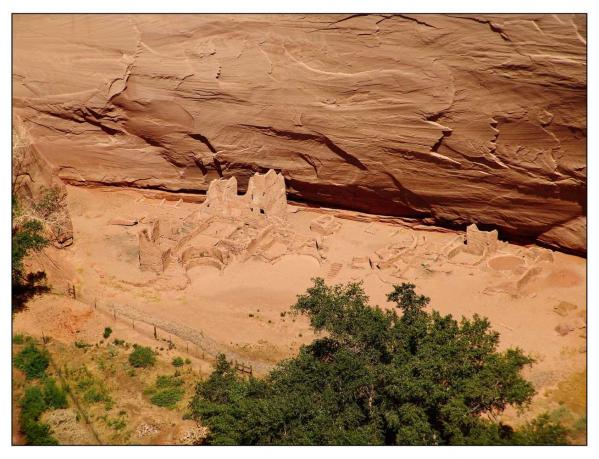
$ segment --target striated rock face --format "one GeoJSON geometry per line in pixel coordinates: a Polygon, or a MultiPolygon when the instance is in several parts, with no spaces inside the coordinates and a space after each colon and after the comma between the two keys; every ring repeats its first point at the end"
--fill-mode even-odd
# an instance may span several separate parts
{"type": "Polygon", "coordinates": [[[469,223],[498,228],[502,236],[534,239],[583,254],[586,250],[586,17],[582,15],[86,15],[14,16],[14,103],[16,113],[26,122],[37,149],[54,167],[59,176],[70,183],[127,185],[177,191],[205,191],[213,178],[235,176],[243,190],[253,172],[275,169],[284,175],[290,198],[381,214],[427,218],[428,222],[463,225],[469,223]]]}

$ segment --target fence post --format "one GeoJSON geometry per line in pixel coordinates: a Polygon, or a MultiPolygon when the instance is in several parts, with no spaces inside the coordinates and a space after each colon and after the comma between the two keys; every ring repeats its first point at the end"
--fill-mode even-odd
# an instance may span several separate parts
{"type": "Polygon", "coordinates": [[[132,328],[135,329],[135,324],[133,318],[132,321],[132,328]]]}
{"type": "Polygon", "coordinates": [[[97,309],[97,298],[94,298],[94,309],[97,309]]]}
{"type": "Polygon", "coordinates": [[[157,337],[157,333],[156,326],[155,324],[153,325],[154,329],[154,338],[157,339],[158,339],[157,337]]]}

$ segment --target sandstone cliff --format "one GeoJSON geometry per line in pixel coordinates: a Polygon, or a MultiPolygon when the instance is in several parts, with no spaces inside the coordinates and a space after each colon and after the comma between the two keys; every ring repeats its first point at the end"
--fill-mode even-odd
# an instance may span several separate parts
{"type": "Polygon", "coordinates": [[[281,170],[291,198],[382,214],[426,218],[428,222],[463,225],[471,222],[499,229],[503,237],[523,237],[584,254],[586,246],[586,19],[584,15],[380,15],[18,15],[14,17],[14,107],[27,125],[37,150],[51,163],[57,175],[70,183],[127,185],[177,191],[205,191],[213,178],[236,176],[243,190],[254,171],[281,170]]]}

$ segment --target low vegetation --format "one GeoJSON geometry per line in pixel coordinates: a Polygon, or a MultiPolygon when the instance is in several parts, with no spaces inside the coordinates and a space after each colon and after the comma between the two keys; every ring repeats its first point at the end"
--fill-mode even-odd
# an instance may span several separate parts
{"type": "Polygon", "coordinates": [[[134,367],[139,368],[145,368],[150,367],[154,365],[156,360],[155,353],[151,348],[142,346],[134,345],[134,348],[130,355],[128,359],[130,364],[134,367]]]}
{"type": "Polygon", "coordinates": [[[65,388],[59,386],[54,378],[47,375],[46,371],[49,364],[49,357],[47,351],[39,349],[30,337],[25,337],[20,334],[17,342],[27,343],[25,348],[16,356],[13,362],[16,368],[20,369],[25,375],[28,382],[24,389],[24,393],[19,402],[21,410],[19,422],[20,429],[29,445],[54,445],[58,444],[57,440],[53,437],[50,427],[40,421],[40,417],[45,411],[64,408],[68,407],[67,394],[65,388]]]}
{"type": "Polygon", "coordinates": [[[307,315],[315,332],[321,332],[321,337],[301,348],[298,356],[282,362],[263,379],[241,378],[222,354],[218,358],[214,372],[208,379],[199,383],[189,407],[189,416],[210,428],[209,444],[266,445],[529,445],[564,444],[568,441],[566,429],[548,415],[543,415],[517,429],[503,423],[497,419],[507,407],[526,408],[535,393],[532,385],[522,377],[521,370],[534,362],[519,349],[498,350],[499,334],[491,330],[489,321],[478,316],[458,321],[450,316],[424,310],[430,299],[416,293],[412,284],[397,285],[387,297],[402,313],[368,306],[368,299],[359,283],[329,287],[319,278],[292,308],[295,313],[307,315]]]}
{"type": "Polygon", "coordinates": [[[41,349],[30,341],[14,358],[13,362],[14,366],[24,372],[28,380],[29,379],[34,379],[43,377],[49,365],[49,357],[48,353],[45,349],[41,349]]]}
{"type": "Polygon", "coordinates": [[[112,406],[112,399],[107,388],[103,382],[95,377],[85,365],[74,370],[69,370],[69,377],[75,381],[75,389],[82,398],[85,403],[89,405],[92,404],[103,403],[106,409],[109,410],[112,406]]]}
{"type": "Polygon", "coordinates": [[[174,367],[180,367],[184,365],[185,364],[185,360],[182,357],[178,356],[176,357],[174,357],[171,362],[174,367]]]}
{"type": "Polygon", "coordinates": [[[178,375],[166,376],[158,376],[154,385],[145,392],[150,397],[150,401],[155,405],[173,409],[182,398],[185,392],[183,385],[183,381],[178,375]]]}

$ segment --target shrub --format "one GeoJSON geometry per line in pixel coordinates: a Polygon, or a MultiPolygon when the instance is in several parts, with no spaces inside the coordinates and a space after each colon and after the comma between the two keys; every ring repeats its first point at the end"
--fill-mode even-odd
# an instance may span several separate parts
{"type": "Polygon", "coordinates": [[[54,445],[58,444],[57,440],[52,436],[48,425],[39,422],[39,417],[48,407],[44,394],[40,387],[36,386],[31,386],[26,389],[20,403],[21,410],[20,423],[20,429],[25,436],[27,445],[54,445]]]}
{"type": "Polygon", "coordinates": [[[25,420],[21,425],[21,430],[24,434],[28,445],[44,446],[59,445],[58,441],[51,435],[51,430],[49,425],[37,421],[25,420]]]}
{"type": "Polygon", "coordinates": [[[172,359],[172,365],[176,367],[180,367],[184,365],[185,363],[184,359],[181,357],[178,356],[172,359]]]}
{"type": "Polygon", "coordinates": [[[134,350],[131,353],[128,358],[129,362],[133,367],[140,368],[144,368],[149,367],[154,365],[155,361],[155,353],[151,348],[147,347],[140,346],[136,346],[134,350]]]}
{"type": "Polygon", "coordinates": [[[42,389],[38,386],[31,386],[26,388],[20,403],[21,411],[21,418],[28,418],[36,421],[42,413],[47,409],[47,404],[42,389]]]}
{"type": "Polygon", "coordinates": [[[107,425],[117,431],[119,431],[125,428],[127,424],[126,420],[122,417],[117,417],[119,418],[109,419],[106,421],[107,425]]]}
{"type": "Polygon", "coordinates": [[[145,391],[146,395],[150,396],[150,401],[157,406],[164,407],[171,409],[175,407],[177,403],[181,400],[184,394],[183,381],[178,376],[167,376],[163,375],[157,377],[156,381],[153,387],[150,388],[145,391]]]}
{"type": "Polygon", "coordinates": [[[46,370],[49,365],[49,353],[45,350],[40,350],[34,343],[29,343],[14,359],[14,366],[24,372],[28,380],[29,379],[40,378],[44,376],[46,370]]]}
{"type": "Polygon", "coordinates": [[[112,333],[112,329],[109,327],[105,327],[103,334],[104,339],[108,339],[109,337],[112,333]]]}
{"type": "Polygon", "coordinates": [[[158,391],[150,397],[151,402],[156,405],[162,407],[170,408],[174,408],[181,399],[183,395],[183,390],[178,388],[170,388],[158,391]]]}
{"type": "Polygon", "coordinates": [[[185,364],[189,365],[190,364],[192,363],[190,359],[188,358],[185,359],[185,364]]]}
{"type": "Polygon", "coordinates": [[[115,338],[113,342],[114,345],[119,346],[123,346],[125,343],[125,341],[121,339],[117,339],[115,338]]]}
{"type": "Polygon", "coordinates": [[[57,409],[66,408],[68,405],[66,391],[58,386],[53,378],[46,378],[43,385],[44,399],[46,404],[48,408],[57,409]]]}
{"type": "Polygon", "coordinates": [[[13,344],[15,344],[20,345],[25,343],[25,338],[23,334],[15,334],[13,337],[13,344]]]}

